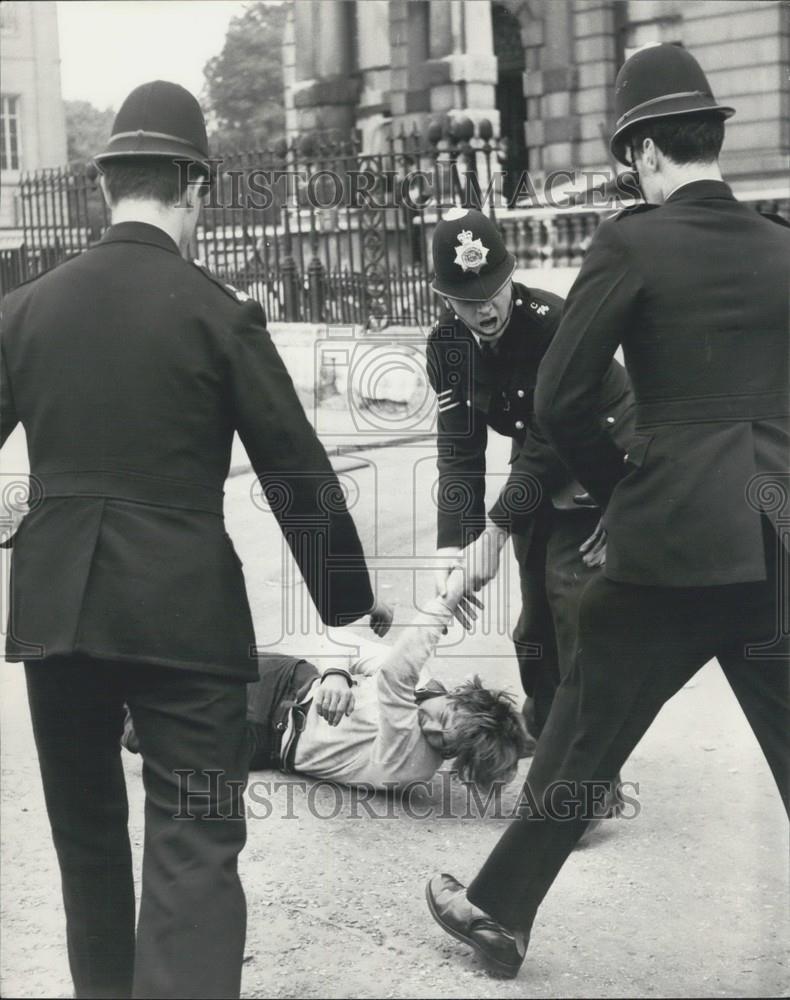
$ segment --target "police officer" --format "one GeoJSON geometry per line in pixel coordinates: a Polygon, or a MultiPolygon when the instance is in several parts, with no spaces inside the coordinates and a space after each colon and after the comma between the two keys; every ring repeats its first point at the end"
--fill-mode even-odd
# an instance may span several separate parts
{"type": "MultiPolygon", "coordinates": [[[[437,226],[433,237],[434,289],[444,299],[445,309],[428,340],[428,374],[438,400],[438,549],[437,592],[442,592],[447,574],[462,549],[475,542],[468,554],[474,566],[469,585],[479,588],[497,572],[500,549],[511,533],[520,573],[522,608],[513,636],[526,701],[524,709],[529,730],[536,739],[543,729],[560,676],[569,670],[575,644],[579,594],[586,581],[598,571],[593,551],[586,566],[579,548],[595,534],[600,512],[543,436],[534,416],[534,396],[538,367],[556,332],[563,301],[551,292],[530,289],[512,280],[516,264],[495,225],[480,211],[455,208],[437,226]],[[485,512],[486,447],[488,427],[512,439],[511,472],[487,518],[485,512]]],[[[632,428],[630,391],[622,367],[613,361],[603,376],[596,411],[591,419],[619,440],[626,440],[632,428]]]]}
{"type": "Polygon", "coordinates": [[[247,913],[236,862],[246,837],[241,790],[247,778],[246,683],[257,678],[253,627],[242,570],[223,522],[223,482],[228,472],[234,432],[238,430],[325,623],[343,624],[372,610],[373,600],[360,542],[329,461],[307,419],[268,333],[261,307],[185,257],[212,174],[203,115],[193,95],[175,84],[155,80],[134,90],[123,103],[106,149],[96,157],[113,223],[97,245],[12,292],[5,300],[2,335],[2,439],[20,422],[25,426],[37,503],[14,537],[8,659],[25,661],[30,707],[51,827],[62,875],[70,965],[78,997],[238,997],[247,913]],[[135,942],[135,903],[120,742],[125,701],[133,712],[143,760],[146,812],[141,901],[135,942]]]}
{"type": "Polygon", "coordinates": [[[584,789],[621,767],[662,706],[709,659],[716,656],[759,741],[787,807],[790,794],[790,710],[786,586],[790,573],[784,519],[790,507],[790,435],[788,295],[789,229],[737,202],[721,175],[717,160],[731,108],[717,104],[703,71],[689,52],[669,44],[639,50],[622,66],[616,81],[617,124],[611,140],[613,154],[636,170],[648,205],[600,224],[567,301],[561,325],[540,369],[535,408],[551,439],[579,479],[605,509],[606,570],[585,588],[580,608],[579,651],[572,672],[561,685],[527,780],[530,807],[510,826],[467,891],[451,876],[436,876],[427,889],[432,912],[445,930],[468,941],[495,967],[509,976],[518,973],[537,908],[584,829],[584,789]],[[621,342],[635,391],[637,433],[625,453],[592,422],[598,381],[621,342]],[[550,790],[564,787],[560,808],[549,809],[550,790]]]}

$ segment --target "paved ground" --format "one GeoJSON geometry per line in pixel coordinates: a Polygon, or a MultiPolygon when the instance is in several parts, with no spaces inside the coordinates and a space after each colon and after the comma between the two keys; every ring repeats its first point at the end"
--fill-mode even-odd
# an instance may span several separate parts
{"type": "MultiPolygon", "coordinates": [[[[521,977],[511,983],[488,978],[467,948],[442,935],[424,906],[423,885],[432,873],[445,870],[469,880],[506,826],[506,818],[468,818],[462,788],[437,780],[433,794],[414,799],[411,812],[380,797],[366,807],[327,786],[281,779],[265,771],[252,776],[248,846],[241,865],[250,911],[243,991],[249,997],[488,997],[775,996],[788,994],[787,825],[765,763],[717,667],[711,663],[668,705],[624,769],[624,778],[639,783],[639,816],[631,821],[611,821],[574,854],[544,906],[521,977]]],[[[57,871],[45,817],[20,667],[8,665],[0,673],[2,740],[2,826],[0,994],[29,997],[70,996],[57,871]]],[[[432,514],[427,501],[433,458],[429,443],[359,454],[344,474],[380,589],[402,623],[430,585],[421,559],[433,549],[432,514]]],[[[339,637],[317,635],[300,584],[281,568],[279,536],[270,516],[259,511],[249,474],[228,482],[227,525],[245,566],[259,640],[316,657],[330,654],[339,637]]],[[[452,683],[477,670],[491,682],[515,689],[516,671],[509,647],[507,606],[516,609],[515,570],[488,594],[488,615],[475,636],[449,635],[435,670],[452,683]]],[[[140,861],[142,798],[139,759],[126,756],[136,863],[140,861]]],[[[504,797],[503,812],[514,802],[519,786],[515,782],[504,797]]]]}

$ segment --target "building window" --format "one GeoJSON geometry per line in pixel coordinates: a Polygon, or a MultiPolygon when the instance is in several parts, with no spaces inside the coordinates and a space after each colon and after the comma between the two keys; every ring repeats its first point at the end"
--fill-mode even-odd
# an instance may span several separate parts
{"type": "Polygon", "coordinates": [[[19,148],[19,118],[18,109],[19,101],[18,97],[4,95],[0,100],[0,169],[5,170],[18,171],[20,167],[19,148]]]}

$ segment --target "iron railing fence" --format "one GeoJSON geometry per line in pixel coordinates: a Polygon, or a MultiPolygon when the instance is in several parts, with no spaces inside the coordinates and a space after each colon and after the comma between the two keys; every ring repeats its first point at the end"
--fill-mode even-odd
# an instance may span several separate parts
{"type": "MultiPolygon", "coordinates": [[[[314,133],[264,149],[232,153],[218,160],[217,176],[196,234],[195,255],[223,280],[260,301],[270,320],[382,326],[393,324],[429,326],[438,306],[431,290],[431,233],[451,205],[481,205],[498,224],[520,268],[578,267],[604,209],[536,207],[528,185],[521,200],[507,204],[501,190],[514,191],[514,179],[500,172],[507,154],[485,121],[476,130],[469,119],[444,127],[433,125],[426,134],[402,131],[388,135],[380,152],[363,152],[358,136],[348,140],[331,133],[314,133]]],[[[0,287],[4,292],[99,240],[110,221],[92,164],[74,164],[66,168],[36,171],[21,180],[22,240],[20,247],[0,250],[0,287]]],[[[756,209],[789,214],[788,199],[754,201],[756,209]]]]}

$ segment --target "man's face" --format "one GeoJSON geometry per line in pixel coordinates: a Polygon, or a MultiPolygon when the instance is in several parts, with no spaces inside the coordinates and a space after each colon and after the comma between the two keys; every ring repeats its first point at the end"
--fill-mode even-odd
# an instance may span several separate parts
{"type": "Polygon", "coordinates": [[[447,695],[438,695],[425,700],[418,708],[418,717],[421,729],[427,743],[435,750],[441,753],[446,760],[455,756],[455,730],[459,717],[458,709],[447,695]]]}
{"type": "Polygon", "coordinates": [[[465,324],[471,330],[485,343],[494,343],[499,339],[507,326],[512,311],[513,301],[512,282],[509,281],[494,297],[482,302],[471,302],[447,297],[446,301],[448,305],[465,324]]]}

